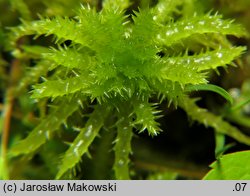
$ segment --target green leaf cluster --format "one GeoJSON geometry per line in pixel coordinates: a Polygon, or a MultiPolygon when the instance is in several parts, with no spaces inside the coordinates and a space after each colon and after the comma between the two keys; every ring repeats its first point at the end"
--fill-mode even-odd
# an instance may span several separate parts
{"type": "MultiPolygon", "coordinates": [[[[17,96],[28,87],[32,86],[31,97],[39,103],[46,103],[52,105],[43,114],[38,124],[28,135],[25,139],[19,141],[11,148],[10,155],[15,156],[24,154],[29,155],[38,151],[55,135],[57,130],[63,130],[61,125],[65,124],[65,129],[70,132],[77,131],[76,135],[69,143],[69,147],[63,155],[56,172],[55,179],[67,178],[67,174],[81,162],[83,155],[89,154],[89,149],[99,135],[105,134],[105,130],[116,131],[116,138],[114,142],[114,179],[130,179],[130,157],[132,153],[131,142],[134,132],[147,132],[152,136],[158,135],[161,130],[158,120],[162,115],[157,106],[165,100],[169,103],[167,107],[173,106],[183,108],[191,118],[213,128],[217,131],[230,136],[243,143],[250,145],[250,139],[221,118],[200,108],[195,104],[195,100],[189,98],[189,94],[194,91],[207,90],[215,92],[232,101],[228,93],[219,87],[209,84],[209,76],[210,72],[229,65],[233,65],[233,61],[246,51],[246,47],[240,46],[233,46],[227,38],[228,34],[237,37],[248,36],[243,27],[230,20],[223,19],[221,15],[214,13],[200,13],[194,5],[193,1],[182,0],[174,1],[159,1],[154,7],[139,9],[130,14],[126,12],[132,2],[128,0],[104,0],[101,10],[89,5],[82,5],[74,17],[58,14],[52,17],[42,17],[38,20],[23,20],[21,25],[11,28],[8,38],[9,42],[8,47],[18,59],[35,59],[35,66],[27,71],[15,92],[17,96]],[[42,37],[47,40],[46,46],[19,45],[19,40],[31,35],[35,39],[42,37]],[[43,82],[37,82],[42,75],[43,82]],[[189,4],[189,10],[183,9],[189,4]]],[[[24,8],[23,15],[28,15],[24,8]]]]}

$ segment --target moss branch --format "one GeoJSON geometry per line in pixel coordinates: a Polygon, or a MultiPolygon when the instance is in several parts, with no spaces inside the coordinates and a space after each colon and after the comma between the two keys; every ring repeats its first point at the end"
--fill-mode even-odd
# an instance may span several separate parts
{"type": "Polygon", "coordinates": [[[224,134],[233,138],[239,142],[244,143],[242,144],[250,145],[250,137],[244,134],[239,130],[238,129],[227,122],[223,120],[221,116],[217,116],[209,112],[205,109],[200,108],[195,104],[195,100],[185,97],[179,102],[179,106],[184,110],[186,111],[186,112],[192,119],[197,121],[205,125],[205,126],[209,126],[213,128],[218,132],[224,134]]]}
{"type": "Polygon", "coordinates": [[[131,152],[131,142],[133,133],[130,119],[126,117],[123,117],[119,124],[117,126],[117,136],[114,149],[115,151],[115,162],[113,167],[115,172],[116,179],[121,180],[126,180],[130,179],[129,170],[129,165],[130,159],[129,161],[129,156],[131,152]]]}
{"type": "Polygon", "coordinates": [[[35,151],[36,150],[48,140],[49,140],[51,136],[60,126],[61,125],[66,122],[67,118],[74,112],[78,109],[78,103],[76,102],[72,102],[67,100],[63,100],[57,107],[54,111],[53,111],[36,126],[25,139],[22,140],[14,146],[11,150],[11,154],[15,156],[22,154],[28,154],[35,151]]]}
{"type": "Polygon", "coordinates": [[[78,130],[80,131],[80,132],[69,148],[66,152],[63,158],[62,163],[60,167],[60,169],[56,177],[56,179],[60,179],[66,171],[67,171],[72,168],[78,163],[81,161],[81,156],[82,158],[83,154],[88,153],[88,149],[89,147],[97,136],[100,130],[104,124],[105,118],[107,117],[109,109],[104,106],[100,105],[96,107],[94,111],[90,116],[84,128],[78,130]]]}

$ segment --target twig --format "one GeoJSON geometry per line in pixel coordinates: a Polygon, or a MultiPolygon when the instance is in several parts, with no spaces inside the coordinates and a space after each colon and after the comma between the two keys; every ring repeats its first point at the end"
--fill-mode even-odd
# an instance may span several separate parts
{"type": "Polygon", "coordinates": [[[2,132],[1,151],[1,157],[3,161],[4,169],[3,179],[8,179],[7,160],[7,154],[8,144],[10,132],[11,117],[12,115],[14,100],[14,96],[13,91],[14,93],[14,87],[19,77],[20,71],[20,61],[16,59],[17,60],[13,60],[13,62],[11,65],[11,70],[9,82],[9,85],[6,92],[3,108],[3,127],[2,132]]]}
{"type": "Polygon", "coordinates": [[[209,168],[204,167],[192,164],[193,163],[186,163],[186,165],[182,167],[178,166],[168,165],[163,163],[161,164],[145,162],[145,161],[136,160],[135,159],[134,164],[137,169],[157,172],[166,172],[166,171],[178,173],[178,175],[179,175],[193,179],[202,179],[208,171],[209,168]]]}

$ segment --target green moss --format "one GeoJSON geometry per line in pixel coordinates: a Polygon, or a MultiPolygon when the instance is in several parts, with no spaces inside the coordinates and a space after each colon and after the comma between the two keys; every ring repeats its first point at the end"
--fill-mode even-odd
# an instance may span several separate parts
{"type": "MultiPolygon", "coordinates": [[[[242,143],[250,144],[250,139],[220,117],[204,111],[196,105],[194,101],[188,98],[189,94],[193,91],[202,90],[211,90],[231,100],[228,94],[218,87],[209,85],[209,73],[221,67],[226,67],[246,51],[245,47],[232,45],[227,38],[227,34],[237,37],[247,36],[246,32],[242,26],[225,19],[216,13],[201,13],[198,9],[195,15],[195,1],[161,1],[153,7],[141,9],[130,14],[126,12],[132,2],[125,0],[110,1],[105,0],[100,11],[94,7],[81,5],[75,17],[59,16],[40,18],[39,20],[23,21],[21,25],[11,28],[8,47],[15,51],[16,58],[23,61],[27,59],[36,59],[35,66],[27,70],[18,87],[16,94],[24,92],[26,87],[32,86],[31,97],[39,103],[45,103],[53,106],[46,112],[44,117],[25,139],[18,141],[9,151],[10,156],[37,153],[42,146],[56,134],[56,130],[68,130],[70,133],[78,129],[78,134],[71,134],[70,145],[58,166],[56,178],[67,178],[68,171],[75,168],[84,154],[88,154],[88,150],[102,129],[110,129],[110,124],[117,129],[117,135],[114,146],[114,163],[115,179],[130,179],[130,168],[131,142],[133,135],[133,131],[146,132],[153,137],[161,133],[160,124],[156,121],[161,117],[162,112],[157,109],[158,104],[165,100],[169,103],[168,108],[172,103],[177,107],[183,108],[191,118],[212,127],[217,131],[230,136],[242,143]],[[45,47],[33,46],[24,46],[21,50],[17,42],[27,36],[34,36],[34,38],[51,36],[55,39],[48,39],[45,47]],[[44,82],[37,82],[42,74],[44,82]],[[203,42],[195,37],[207,40],[203,42]],[[68,126],[62,128],[63,123],[68,126]]],[[[28,12],[23,10],[23,15],[28,17],[28,12]]],[[[61,138],[63,142],[68,139],[61,138]]]]}

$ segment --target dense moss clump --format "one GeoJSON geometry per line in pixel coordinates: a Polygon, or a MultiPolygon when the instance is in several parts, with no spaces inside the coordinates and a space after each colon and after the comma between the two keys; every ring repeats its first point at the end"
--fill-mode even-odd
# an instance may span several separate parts
{"type": "Polygon", "coordinates": [[[242,37],[248,35],[243,27],[230,20],[223,19],[221,15],[212,12],[204,13],[191,1],[184,0],[172,1],[160,1],[152,7],[144,7],[130,13],[131,2],[127,0],[104,0],[101,7],[95,7],[87,4],[80,7],[74,16],[58,16],[46,17],[42,16],[37,20],[32,20],[28,17],[19,26],[11,28],[8,37],[9,42],[7,47],[12,50],[15,57],[21,61],[33,59],[34,66],[27,70],[14,90],[16,96],[21,94],[32,84],[31,98],[36,101],[36,105],[47,105],[44,111],[40,111],[40,120],[36,127],[22,140],[16,142],[10,149],[10,156],[17,156],[23,154],[30,155],[42,149],[42,145],[47,144],[55,137],[57,130],[63,130],[70,133],[69,147],[63,152],[61,161],[57,165],[55,178],[68,178],[69,171],[75,168],[85,154],[89,154],[88,150],[97,136],[104,137],[112,132],[117,133],[114,142],[114,157],[113,171],[116,179],[130,179],[129,168],[130,164],[129,157],[132,152],[131,147],[133,131],[146,132],[151,136],[155,136],[162,132],[158,120],[163,114],[157,106],[164,101],[168,102],[166,109],[172,105],[176,108],[181,106],[192,119],[214,128],[218,132],[229,136],[245,144],[250,144],[250,139],[223,119],[197,106],[194,99],[190,98],[189,94],[194,91],[205,90],[213,91],[221,95],[231,103],[232,99],[226,91],[219,87],[209,83],[209,73],[214,70],[218,72],[218,68],[236,64],[232,63],[247,49],[242,46],[233,46],[228,39],[228,35],[242,37]],[[27,36],[42,37],[45,41],[40,45],[23,44],[27,36]]]}

